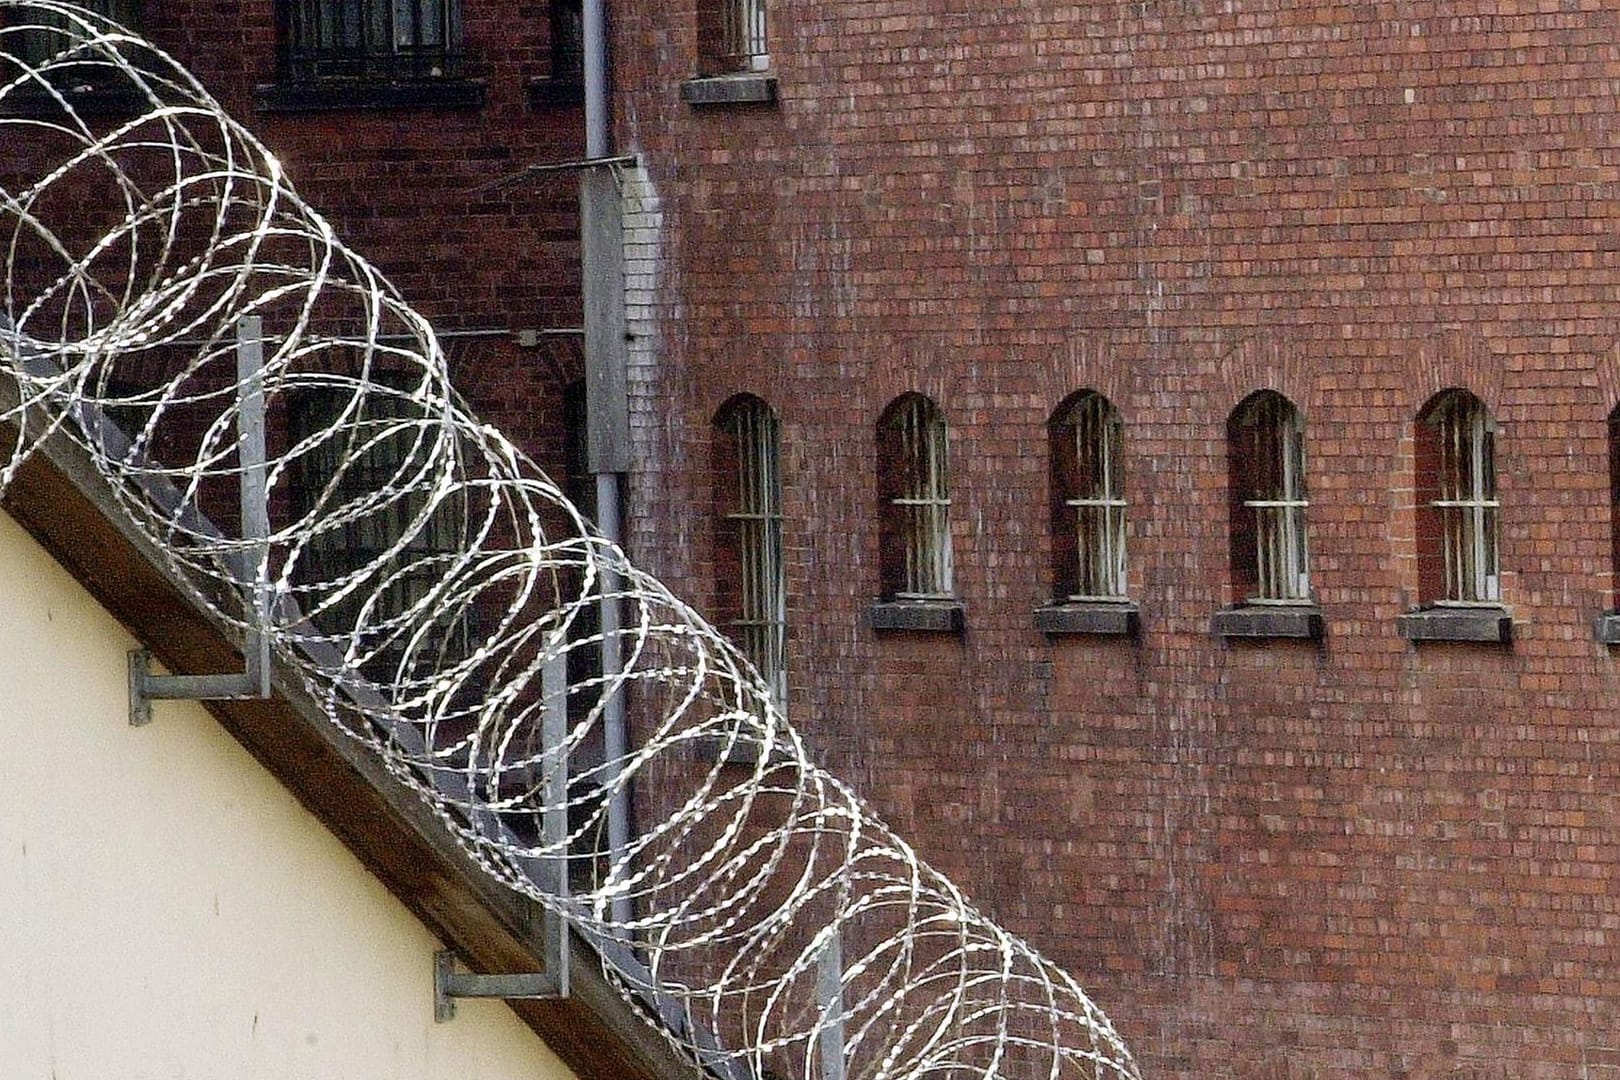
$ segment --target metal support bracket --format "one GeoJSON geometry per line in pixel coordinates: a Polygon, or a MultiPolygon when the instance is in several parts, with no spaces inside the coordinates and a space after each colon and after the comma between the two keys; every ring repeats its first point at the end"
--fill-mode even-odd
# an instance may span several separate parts
{"type": "MultiPolygon", "coordinates": [[[[541,827],[543,843],[556,854],[533,868],[537,880],[562,903],[569,895],[567,806],[568,760],[566,749],[568,683],[565,651],[558,650],[544,660],[542,670],[542,740],[545,750],[540,781],[543,804],[541,827]]],[[[500,998],[508,1000],[565,999],[570,996],[569,922],[561,912],[549,908],[542,913],[541,948],[544,973],[501,975],[481,975],[456,972],[454,952],[442,949],[434,955],[435,1021],[442,1023],[454,1018],[456,997],[500,998]]]]}
{"type": "Polygon", "coordinates": [[[434,954],[434,998],[436,1022],[444,1023],[455,1017],[455,998],[492,998],[508,1000],[556,1000],[566,996],[565,989],[553,973],[534,973],[495,975],[456,972],[455,954],[449,950],[440,950],[434,954]]]}
{"type": "Polygon", "coordinates": [[[269,698],[270,694],[270,644],[265,629],[269,625],[271,604],[267,562],[269,527],[267,493],[262,318],[244,315],[237,323],[238,409],[241,525],[243,539],[252,545],[245,554],[253,568],[252,611],[243,643],[244,671],[225,675],[151,675],[149,654],[143,649],[131,650],[128,661],[130,695],[129,722],[134,727],[151,723],[151,700],[232,700],[269,698]]]}

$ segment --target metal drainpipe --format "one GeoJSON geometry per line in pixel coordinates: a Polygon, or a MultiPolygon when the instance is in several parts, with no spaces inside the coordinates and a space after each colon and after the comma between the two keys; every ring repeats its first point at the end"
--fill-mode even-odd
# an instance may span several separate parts
{"type": "Polygon", "coordinates": [[[591,160],[608,156],[610,137],[606,98],[607,82],[605,19],[605,0],[582,0],[583,35],[583,74],[585,99],[586,157],[591,160]]]}
{"type": "MultiPolygon", "coordinates": [[[[586,158],[595,159],[609,156],[610,136],[607,102],[607,56],[604,0],[583,0],[583,75],[585,98],[586,158]]],[[[611,685],[622,670],[619,603],[615,597],[621,586],[620,575],[611,567],[604,570],[601,586],[604,598],[600,601],[601,660],[604,685],[611,685]]],[[[622,546],[623,533],[619,501],[620,475],[600,462],[593,462],[596,478],[598,528],[611,543],[622,546]]],[[[606,761],[622,760],[628,752],[623,690],[611,694],[603,704],[604,754],[606,761]]],[[[608,810],[608,838],[611,861],[617,865],[629,846],[629,793],[621,788],[611,798],[608,810]]],[[[612,919],[621,926],[631,921],[631,907],[628,896],[614,897],[611,908],[612,919]]],[[[587,243],[581,257],[588,260],[592,249],[587,243]]],[[[593,420],[601,415],[601,410],[592,409],[593,420]]],[[[589,176],[582,176],[582,184],[589,182],[589,176]]]]}

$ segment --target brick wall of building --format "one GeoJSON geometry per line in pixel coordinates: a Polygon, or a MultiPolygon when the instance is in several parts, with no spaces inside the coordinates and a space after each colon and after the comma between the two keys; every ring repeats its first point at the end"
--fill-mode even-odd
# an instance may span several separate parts
{"type": "MultiPolygon", "coordinates": [[[[270,1],[142,3],[137,29],[170,54],[274,153],[300,194],[331,222],[337,235],[376,266],[441,333],[455,385],[482,417],[500,426],[559,478],[565,470],[564,388],[583,376],[576,174],[566,172],[520,178],[526,165],[577,159],[583,155],[583,115],[578,97],[553,80],[551,5],[462,5],[465,75],[482,89],[481,102],[468,108],[428,104],[395,108],[357,107],[355,98],[376,90],[378,83],[355,83],[351,95],[329,83],[331,106],[302,112],[263,107],[264,89],[278,83],[275,5],[270,1]]],[[[75,206],[47,206],[45,216],[74,243],[101,233],[106,215],[122,213],[122,197],[100,182],[67,192],[75,206]]],[[[41,174],[36,154],[58,162],[65,148],[45,141],[7,148],[1,167],[7,189],[18,190],[19,179],[41,174]]],[[[43,262],[46,282],[61,270],[55,259],[29,260],[26,245],[12,293],[19,304],[30,296],[29,267],[43,262]]],[[[92,118],[94,124],[116,124],[116,116],[92,118]]]]}
{"type": "Polygon", "coordinates": [[[1620,667],[1590,626],[1612,597],[1608,414],[1620,400],[1617,96],[1620,14],[1593,4],[1092,3],[774,2],[769,40],[779,102],[714,108],[682,104],[679,85],[698,71],[697,12],[691,1],[614,10],[620,146],[640,153],[661,215],[638,242],[657,279],[635,331],[637,471],[629,487],[634,554],[698,602],[714,595],[709,448],[714,412],[736,392],[757,393],[781,418],[792,716],[825,758],[983,906],[1076,972],[1124,1029],[1150,1075],[1192,1077],[1605,1077],[1619,1069],[1620,667]],[[1478,394],[1497,421],[1502,596],[1514,619],[1510,646],[1409,642],[1396,620],[1419,600],[1413,421],[1432,395],[1451,386],[1478,394]],[[1265,387],[1284,393],[1304,415],[1312,581],[1327,628],[1323,640],[1228,641],[1210,634],[1211,614],[1231,602],[1226,419],[1240,400],[1265,387]],[[1031,617],[1050,597],[1047,419],[1079,388],[1103,391],[1123,414],[1131,594],[1141,607],[1140,639],[1042,636],[1031,617]],[[862,620],[878,589],[876,419],[908,390],[932,396],[949,421],[953,548],[965,633],[875,635],[862,620]]]}
{"type": "Polygon", "coordinates": [[[467,74],[484,85],[483,104],[472,108],[424,107],[393,109],[339,108],[306,112],[267,111],[257,105],[257,90],[276,81],[275,5],[268,1],[146,3],[145,28],[152,40],[172,53],[276,154],[302,195],[326,216],[349,245],[370,259],[445,336],[455,382],[485,418],[500,425],[546,463],[561,462],[561,388],[584,373],[579,342],[568,336],[545,335],[538,346],[519,347],[514,332],[578,327],[580,320],[576,179],[566,172],[491,188],[532,163],[575,160],[583,151],[583,111],[576,102],[532,100],[529,86],[552,75],[550,4],[462,4],[467,74]]]}

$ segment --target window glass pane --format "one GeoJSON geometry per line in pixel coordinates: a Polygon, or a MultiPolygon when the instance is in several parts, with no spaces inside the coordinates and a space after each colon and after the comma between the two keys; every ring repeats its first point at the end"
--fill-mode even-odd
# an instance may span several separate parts
{"type": "Polygon", "coordinates": [[[349,390],[304,391],[293,404],[289,429],[294,440],[320,439],[295,462],[292,491],[295,511],[305,515],[318,505],[347,514],[345,523],[315,536],[302,553],[298,582],[321,588],[301,601],[305,606],[330,595],[332,584],[359,576],[359,587],[315,617],[316,625],[341,630],[361,622],[374,629],[393,620],[399,632],[391,637],[385,629],[356,644],[363,656],[362,670],[381,683],[394,683],[403,663],[407,668],[465,655],[469,628],[466,612],[443,613],[434,632],[413,643],[408,633],[423,621],[422,605],[443,575],[444,562],[462,551],[466,514],[459,500],[431,502],[431,494],[417,489],[393,498],[401,476],[418,468],[424,441],[415,424],[420,415],[405,385],[381,376],[358,410],[344,420],[341,409],[353,399],[349,390]]]}
{"type": "Polygon", "coordinates": [[[1451,391],[1430,410],[1428,422],[1434,426],[1439,474],[1434,490],[1438,493],[1433,505],[1440,518],[1445,580],[1445,600],[1466,603],[1493,603],[1500,598],[1497,537],[1498,515],[1495,489],[1494,434],[1484,403],[1463,391],[1451,391]]]}
{"type": "Polygon", "coordinates": [[[950,595],[952,570],[948,517],[947,443],[944,419],[932,402],[918,395],[903,399],[887,423],[897,428],[900,470],[898,489],[901,493],[894,501],[901,524],[904,561],[901,597],[934,598],[950,595]]]}
{"type": "Polygon", "coordinates": [[[1125,548],[1125,507],[1123,498],[1122,427],[1117,413],[1102,395],[1085,394],[1069,412],[1076,464],[1073,489],[1066,501],[1075,508],[1076,552],[1077,563],[1073,598],[1122,598],[1127,594],[1125,548]]]}
{"type": "Polygon", "coordinates": [[[425,78],[454,74],[455,36],[454,0],[280,0],[284,38],[282,45],[285,75],[295,78],[425,78]]]}
{"type": "Polygon", "coordinates": [[[730,517],[735,528],[738,581],[738,618],[733,621],[733,637],[768,685],[779,710],[786,708],[785,630],[786,614],[779,465],[779,430],[775,415],[764,402],[745,398],[729,407],[721,419],[721,426],[734,443],[736,455],[736,503],[730,517]]]}
{"type": "Polygon", "coordinates": [[[1232,450],[1234,469],[1238,470],[1233,482],[1241,493],[1243,508],[1252,516],[1254,593],[1248,600],[1298,602],[1309,601],[1308,561],[1303,423],[1291,401],[1269,390],[1257,395],[1240,407],[1231,428],[1236,444],[1232,450]]]}

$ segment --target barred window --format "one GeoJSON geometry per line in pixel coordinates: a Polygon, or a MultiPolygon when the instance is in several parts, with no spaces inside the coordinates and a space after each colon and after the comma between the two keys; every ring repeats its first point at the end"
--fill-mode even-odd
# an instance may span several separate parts
{"type": "Polygon", "coordinates": [[[1118,412],[1104,395],[1084,390],[1062,403],[1049,422],[1053,551],[1056,599],[1123,601],[1128,595],[1126,544],[1126,502],[1124,496],[1122,457],[1122,424],[1118,412]]]}
{"type": "MultiPolygon", "coordinates": [[[[313,441],[308,451],[296,458],[291,478],[293,509],[301,516],[319,509],[324,516],[348,517],[343,524],[315,535],[302,553],[298,582],[330,583],[363,571],[369,574],[360,588],[316,620],[318,626],[341,634],[363,617],[367,626],[378,627],[402,619],[429,598],[430,591],[443,577],[446,562],[463,551],[466,511],[461,501],[430,504],[427,492],[415,491],[392,497],[379,497],[418,465],[424,438],[414,423],[423,415],[404,380],[373,374],[373,386],[356,413],[342,414],[353,398],[350,388],[304,389],[291,402],[288,431],[294,442],[313,441]],[[402,536],[411,537],[401,550],[389,554],[402,536]]],[[[437,632],[412,640],[411,632],[422,620],[420,612],[361,645],[371,656],[362,669],[378,682],[390,684],[424,664],[429,671],[467,655],[469,614],[461,611],[442,614],[437,632]]]]}
{"type": "Polygon", "coordinates": [[[699,7],[700,28],[699,35],[703,45],[702,67],[711,72],[762,71],[768,68],[770,61],[767,39],[767,17],[766,0],[703,0],[699,7]]]}
{"type": "Polygon", "coordinates": [[[1496,426],[1482,400],[1464,390],[1452,389],[1435,396],[1420,414],[1415,444],[1419,509],[1418,531],[1420,586],[1425,602],[1458,605],[1492,605],[1500,602],[1498,554],[1499,507],[1494,459],[1496,426]]]}
{"type": "MultiPolygon", "coordinates": [[[[0,52],[9,53],[32,66],[43,65],[72,52],[81,36],[77,25],[65,14],[35,8],[24,11],[15,10],[4,17],[8,25],[17,26],[25,22],[30,28],[0,35],[0,52]]],[[[82,84],[97,89],[105,89],[119,82],[116,69],[85,54],[86,61],[56,68],[53,81],[71,82],[76,90],[82,84]]],[[[142,6],[140,0],[76,0],[79,6],[131,30],[141,30],[142,6]]],[[[9,79],[15,76],[8,70],[3,77],[9,79]]]]}
{"type": "Polygon", "coordinates": [[[462,75],[460,11],[458,0],[278,0],[277,11],[282,77],[293,82],[323,79],[349,79],[386,81],[452,78],[462,75]]]}
{"type": "Polygon", "coordinates": [[[583,0],[551,0],[551,81],[560,85],[577,86],[583,83],[584,46],[583,0]]]}
{"type": "Polygon", "coordinates": [[[744,395],[727,402],[715,419],[720,434],[717,464],[722,495],[722,548],[717,567],[723,609],[736,641],[770,687],[779,710],[786,710],[786,595],[782,540],[779,427],[774,411],[760,398],[744,395]]]}
{"type": "Polygon", "coordinates": [[[1310,603],[1306,517],[1307,507],[1303,417],[1287,398],[1270,390],[1251,395],[1235,409],[1228,422],[1233,578],[1237,592],[1245,601],[1264,603],[1310,603]]]}
{"type": "Polygon", "coordinates": [[[942,599],[952,596],[952,556],[948,517],[950,505],[947,470],[947,431],[944,417],[933,401],[919,394],[906,394],[890,405],[879,424],[881,564],[885,599],[942,599]]]}
{"type": "Polygon", "coordinates": [[[764,0],[724,0],[724,12],[723,57],[740,69],[760,70],[768,66],[768,53],[766,41],[766,10],[764,0]]]}

